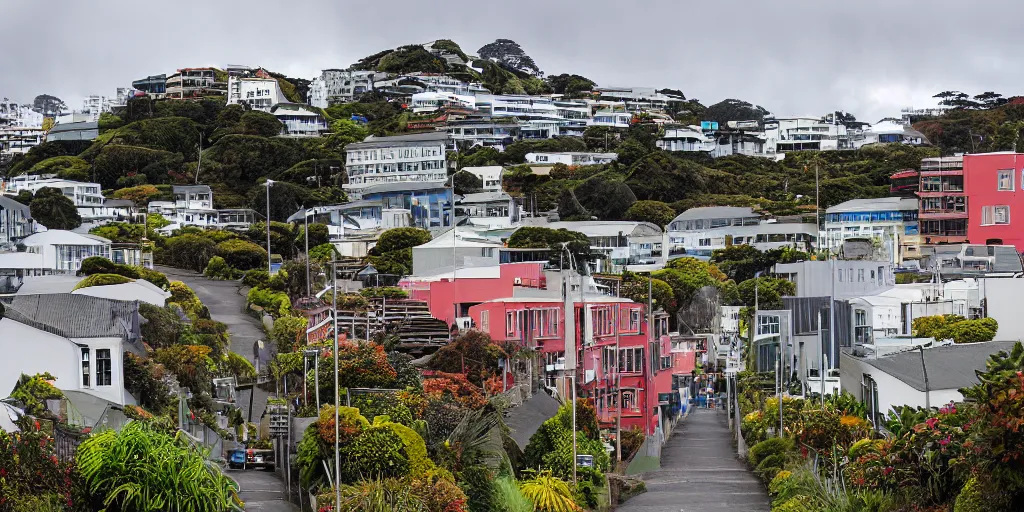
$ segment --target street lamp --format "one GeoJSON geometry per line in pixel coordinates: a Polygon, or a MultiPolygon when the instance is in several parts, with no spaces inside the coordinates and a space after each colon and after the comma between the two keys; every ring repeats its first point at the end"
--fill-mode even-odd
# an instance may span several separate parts
{"type": "Polygon", "coordinates": [[[271,254],[270,217],[270,187],[275,183],[273,180],[267,179],[265,183],[266,189],[266,231],[267,241],[268,263],[268,277],[272,272],[271,254]]]}
{"type": "MultiPolygon", "coordinates": [[[[572,455],[573,483],[575,484],[577,480],[577,451],[576,428],[576,356],[576,346],[575,339],[571,340],[573,354],[572,360],[571,391],[570,395],[572,420],[572,455]]],[[[567,249],[568,242],[562,242],[562,250],[569,255],[570,266],[574,269],[576,268],[575,259],[573,253],[567,249]]],[[[585,295],[582,274],[580,274],[580,287],[581,305],[585,308],[585,295]]],[[[565,280],[563,275],[563,300],[568,294],[568,290],[565,285],[565,280]]],[[[580,338],[585,340],[586,330],[585,322],[580,338]]],[[[570,340],[566,340],[566,354],[568,354],[568,345],[570,340]]],[[[580,315],[585,319],[585,309],[583,309],[580,315]]],[[[619,413],[621,416],[621,400],[619,406],[619,413]]],[[[563,368],[563,376],[568,369],[563,368]]],[[[570,321],[569,315],[567,315],[566,322],[570,321]]],[[[560,268],[560,273],[564,270],[560,268]]],[[[574,307],[569,311],[574,311],[574,307]]]]}

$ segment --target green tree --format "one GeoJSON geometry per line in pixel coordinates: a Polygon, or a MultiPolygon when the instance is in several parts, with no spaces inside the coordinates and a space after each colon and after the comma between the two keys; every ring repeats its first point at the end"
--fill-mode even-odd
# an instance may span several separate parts
{"type": "Polygon", "coordinates": [[[625,213],[624,216],[626,220],[650,222],[660,227],[664,228],[675,218],[676,214],[674,210],[666,203],[659,201],[654,201],[646,200],[633,203],[625,213]]]}
{"type": "MultiPolygon", "coordinates": [[[[327,224],[313,223],[308,225],[309,241],[308,245],[311,249],[321,245],[329,243],[329,230],[327,224]]],[[[295,229],[298,233],[296,239],[296,244],[300,246],[305,246],[305,236],[307,228],[303,224],[299,224],[295,229]]]]}
{"type": "Polygon", "coordinates": [[[431,240],[430,232],[424,229],[418,228],[394,228],[388,230],[381,234],[374,249],[375,254],[383,254],[399,250],[412,248],[426,243],[431,240]]]}
{"type": "Polygon", "coordinates": [[[273,137],[281,134],[285,126],[274,115],[266,112],[256,111],[249,111],[241,115],[239,120],[238,127],[239,133],[265,137],[273,137]]]}
{"type": "Polygon", "coordinates": [[[227,264],[232,267],[239,270],[249,270],[263,267],[266,264],[268,256],[266,250],[260,246],[248,241],[237,239],[222,242],[218,244],[216,249],[218,256],[222,257],[227,264]]]}
{"type": "Polygon", "coordinates": [[[82,220],[73,201],[65,196],[60,189],[45,187],[37,191],[30,204],[30,213],[33,219],[49,229],[58,230],[71,230],[81,226],[82,220]]]}
{"type": "Polygon", "coordinates": [[[165,263],[175,267],[193,270],[197,272],[204,271],[211,258],[216,255],[217,247],[213,240],[203,236],[191,234],[184,234],[167,239],[165,253],[165,263]]]}
{"type": "Polygon", "coordinates": [[[483,183],[481,179],[472,173],[463,170],[455,173],[452,178],[454,181],[455,193],[459,195],[481,192],[483,188],[483,183]]]}

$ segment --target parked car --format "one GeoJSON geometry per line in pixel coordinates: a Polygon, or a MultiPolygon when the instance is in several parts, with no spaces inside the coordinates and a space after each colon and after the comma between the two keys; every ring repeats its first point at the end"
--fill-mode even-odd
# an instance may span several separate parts
{"type": "Polygon", "coordinates": [[[229,452],[228,461],[229,467],[233,469],[239,469],[262,468],[272,470],[275,468],[275,456],[273,450],[265,449],[246,449],[244,450],[233,450],[229,452]]]}

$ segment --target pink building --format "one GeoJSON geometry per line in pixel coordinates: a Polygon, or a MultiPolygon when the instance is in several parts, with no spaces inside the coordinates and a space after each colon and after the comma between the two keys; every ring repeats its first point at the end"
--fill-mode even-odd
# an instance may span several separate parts
{"type": "Polygon", "coordinates": [[[502,297],[511,297],[515,287],[546,289],[546,284],[541,263],[516,263],[493,266],[461,269],[453,276],[451,272],[437,276],[423,277],[406,277],[398,285],[407,291],[412,299],[427,301],[432,317],[445,321],[449,326],[454,325],[456,317],[466,317],[470,306],[502,297]]]}
{"type": "MultiPolygon", "coordinates": [[[[680,380],[673,376],[690,376],[694,366],[694,352],[675,351],[667,334],[667,318],[656,318],[654,337],[649,331],[645,307],[628,299],[604,296],[588,296],[586,302],[573,302],[573,320],[577,326],[587,326],[586,333],[577,328],[572,348],[577,352],[577,377],[581,391],[580,397],[589,399],[595,405],[602,428],[613,428],[620,416],[622,429],[637,427],[650,434],[666,416],[678,409],[678,395],[674,388],[680,380]]],[[[560,298],[503,298],[489,301],[470,307],[469,314],[476,326],[498,341],[514,341],[538,352],[538,368],[545,384],[556,389],[565,397],[567,387],[564,380],[566,346],[565,333],[565,306],[560,298]]]]}
{"type": "Polygon", "coordinates": [[[964,193],[967,198],[968,223],[967,230],[967,240],[973,244],[998,245],[1014,245],[1019,253],[1024,247],[1024,173],[1024,154],[1005,152],[971,155],[965,155],[963,159],[964,193]]]}

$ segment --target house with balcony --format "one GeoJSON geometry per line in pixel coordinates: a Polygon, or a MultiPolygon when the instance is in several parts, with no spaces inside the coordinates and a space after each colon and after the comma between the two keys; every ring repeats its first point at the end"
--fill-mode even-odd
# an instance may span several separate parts
{"type": "Polygon", "coordinates": [[[46,132],[41,128],[35,127],[13,126],[0,126],[0,155],[8,156],[27,153],[30,149],[43,143],[46,139],[46,132]]]}
{"type": "Polygon", "coordinates": [[[111,241],[94,235],[76,233],[62,230],[48,230],[30,235],[21,240],[19,245],[24,247],[24,252],[10,252],[0,253],[0,274],[21,277],[41,275],[76,273],[80,268],[83,260],[92,256],[100,256],[111,259],[111,241]]]}
{"type": "Polygon", "coordinates": [[[279,82],[274,77],[248,76],[233,74],[228,77],[227,92],[227,104],[243,104],[254,110],[265,112],[270,112],[273,106],[286,101],[285,97],[280,88],[279,82]]]}
{"type": "Polygon", "coordinates": [[[149,94],[161,95],[166,93],[167,82],[167,78],[166,74],[162,74],[158,75],[154,75],[132,81],[132,87],[137,90],[149,94]]]}
{"type": "Polygon", "coordinates": [[[652,111],[664,111],[670,101],[685,101],[685,99],[664,94],[651,87],[598,87],[594,89],[601,100],[606,101],[623,102],[628,112],[633,113],[652,111]]]}
{"type": "Polygon", "coordinates": [[[704,133],[699,126],[687,126],[683,127],[666,128],[664,135],[655,142],[658,148],[668,151],[713,153],[717,145],[715,138],[704,133]]]}
{"type": "Polygon", "coordinates": [[[588,126],[598,126],[614,128],[628,128],[632,125],[633,115],[629,113],[623,112],[606,111],[602,110],[594,113],[592,119],[588,122],[588,126]]]}
{"type": "Polygon", "coordinates": [[[521,127],[514,118],[498,118],[475,116],[467,117],[463,119],[452,119],[448,116],[444,125],[449,135],[448,146],[449,150],[457,151],[479,146],[493,148],[503,152],[505,147],[522,138],[521,127]]]}
{"type": "Polygon", "coordinates": [[[225,82],[218,80],[218,74],[222,72],[213,68],[184,68],[167,77],[166,84],[166,98],[173,99],[196,99],[212,95],[226,96],[228,86],[225,82]]]}
{"type": "Polygon", "coordinates": [[[199,184],[195,185],[173,185],[172,190],[174,201],[151,201],[147,206],[147,213],[160,215],[172,223],[159,229],[163,233],[170,233],[183,226],[193,226],[203,228],[218,228],[238,230],[247,229],[255,220],[256,213],[250,209],[228,209],[218,210],[214,208],[212,189],[207,185],[199,184]]]}
{"type": "Polygon", "coordinates": [[[292,137],[319,137],[328,132],[329,128],[327,122],[319,112],[312,110],[305,105],[293,103],[277,103],[268,110],[284,125],[281,135],[292,137]]]}
{"type": "Polygon", "coordinates": [[[649,267],[663,265],[663,233],[661,228],[649,222],[619,221],[564,221],[547,223],[541,226],[552,229],[563,229],[579,232],[587,236],[590,241],[591,249],[600,258],[591,264],[593,272],[618,274],[625,270],[651,270],[649,267]]]}
{"type": "Polygon", "coordinates": [[[547,165],[552,165],[560,163],[569,166],[580,166],[606,164],[615,161],[619,155],[615,153],[577,152],[535,152],[525,154],[526,162],[530,164],[547,165]]]}
{"type": "Polygon", "coordinates": [[[721,249],[734,245],[751,245],[762,251],[786,247],[790,247],[803,251],[810,251],[817,247],[818,229],[814,222],[804,222],[803,217],[783,218],[768,218],[748,207],[699,207],[689,209],[676,217],[666,228],[669,256],[683,256],[710,257],[714,250],[721,249]]]}
{"type": "Polygon", "coordinates": [[[374,89],[374,79],[384,74],[376,71],[364,71],[333,69],[324,69],[320,75],[312,80],[309,91],[309,105],[320,108],[326,108],[334,104],[352,102],[360,96],[374,89]]]}
{"type": "Polygon", "coordinates": [[[783,118],[765,119],[764,124],[764,130],[766,138],[766,151],[770,153],[784,153],[790,151],[810,150],[815,151],[853,149],[853,143],[846,126],[838,122],[829,122],[822,118],[808,117],[796,117],[794,118],[783,118]]]}
{"type": "Polygon", "coordinates": [[[909,124],[905,124],[889,120],[884,120],[867,128],[863,133],[863,138],[854,144],[858,147],[869,144],[900,144],[918,146],[926,145],[930,144],[927,138],[920,132],[912,128],[909,124]]]}
{"type": "Polygon", "coordinates": [[[24,205],[6,196],[0,195],[0,250],[12,251],[21,240],[36,232],[38,226],[33,219],[28,205],[24,205]]]}
{"type": "Polygon", "coordinates": [[[761,128],[761,121],[749,120],[747,121],[730,121],[711,134],[715,140],[715,146],[711,156],[716,158],[734,155],[740,155],[771,158],[777,158],[777,154],[766,152],[766,146],[767,136],[761,128]]]}
{"type": "Polygon", "coordinates": [[[504,174],[504,167],[500,166],[481,166],[477,167],[463,167],[460,172],[468,172],[472,174],[476,177],[481,180],[482,186],[482,190],[488,192],[498,192],[502,191],[502,178],[504,174]]]}
{"type": "Polygon", "coordinates": [[[16,195],[24,189],[34,194],[43,188],[51,188],[59,190],[74,203],[84,224],[97,225],[116,220],[124,220],[130,218],[133,213],[134,207],[130,202],[104,198],[99,184],[68,180],[39,175],[24,175],[15,177],[4,183],[6,194],[16,195]]]}
{"type": "Polygon", "coordinates": [[[821,246],[835,253],[841,249],[845,240],[856,238],[873,240],[895,265],[899,266],[908,260],[918,260],[920,256],[919,216],[918,201],[912,198],[886,197],[873,199],[855,199],[827,208],[824,225],[825,240],[821,246]]]}
{"type": "Polygon", "coordinates": [[[964,183],[963,156],[924,158],[918,173],[919,183],[916,194],[919,198],[919,236],[924,244],[956,244],[965,242],[967,238],[968,211],[964,183]]]}
{"type": "Polygon", "coordinates": [[[346,148],[346,170],[349,182],[343,185],[352,200],[380,201],[384,209],[408,209],[412,219],[412,225],[427,228],[442,228],[452,226],[453,194],[448,184],[446,153],[447,133],[441,132],[424,133],[385,137],[368,137],[364,142],[349,144],[346,148]]]}
{"type": "Polygon", "coordinates": [[[473,226],[479,226],[491,229],[513,227],[519,220],[519,209],[513,198],[505,192],[498,191],[496,192],[484,192],[468,194],[461,196],[456,196],[455,206],[456,218],[466,217],[469,224],[473,226]]]}
{"type": "Polygon", "coordinates": [[[423,92],[414,94],[411,99],[410,108],[414,114],[420,114],[433,113],[443,109],[452,108],[475,109],[476,106],[475,97],[459,95],[445,92],[423,92]]]}

